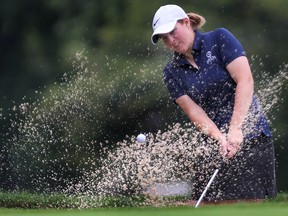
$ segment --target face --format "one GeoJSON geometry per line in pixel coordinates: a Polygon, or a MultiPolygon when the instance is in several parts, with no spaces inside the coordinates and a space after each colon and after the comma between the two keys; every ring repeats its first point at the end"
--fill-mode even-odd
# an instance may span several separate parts
{"type": "Polygon", "coordinates": [[[190,25],[190,23],[188,19],[184,19],[183,22],[177,22],[175,27],[171,32],[164,34],[159,35],[160,38],[163,42],[166,47],[172,50],[183,54],[190,53],[192,48],[193,43],[195,34],[190,25]]]}

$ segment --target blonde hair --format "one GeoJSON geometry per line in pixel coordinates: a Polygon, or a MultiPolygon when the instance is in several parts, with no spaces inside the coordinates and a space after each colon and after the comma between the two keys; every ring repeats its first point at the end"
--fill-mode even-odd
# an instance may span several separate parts
{"type": "Polygon", "coordinates": [[[206,22],[205,18],[200,15],[196,14],[197,13],[193,13],[189,12],[191,13],[187,13],[187,15],[191,23],[191,27],[195,30],[201,28],[206,22]]]}

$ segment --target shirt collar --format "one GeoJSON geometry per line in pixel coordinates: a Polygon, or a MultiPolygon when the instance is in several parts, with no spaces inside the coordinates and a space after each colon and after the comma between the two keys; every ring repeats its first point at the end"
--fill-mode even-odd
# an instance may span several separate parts
{"type": "Polygon", "coordinates": [[[199,51],[198,52],[201,50],[202,42],[203,44],[204,34],[197,30],[195,32],[195,37],[194,42],[192,47],[192,51],[195,52],[199,51]]]}

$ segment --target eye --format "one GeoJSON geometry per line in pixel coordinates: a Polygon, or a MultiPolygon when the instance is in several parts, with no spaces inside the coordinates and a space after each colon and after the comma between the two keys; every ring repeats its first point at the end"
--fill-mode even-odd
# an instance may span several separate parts
{"type": "Polygon", "coordinates": [[[167,41],[168,37],[167,35],[163,35],[159,37],[163,42],[167,41]]]}
{"type": "Polygon", "coordinates": [[[164,42],[168,40],[169,36],[174,36],[176,32],[177,28],[176,26],[172,31],[166,34],[160,35],[159,38],[160,39],[164,42]]]}
{"type": "Polygon", "coordinates": [[[169,32],[170,35],[174,35],[176,30],[176,26],[171,32],[169,32]]]}

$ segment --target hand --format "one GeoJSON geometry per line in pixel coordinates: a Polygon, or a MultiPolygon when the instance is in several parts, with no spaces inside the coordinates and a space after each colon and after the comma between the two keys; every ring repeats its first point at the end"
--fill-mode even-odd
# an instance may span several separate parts
{"type": "Polygon", "coordinates": [[[228,144],[228,149],[227,147],[228,151],[228,152],[226,156],[229,160],[230,159],[234,157],[240,148],[240,145],[236,145],[232,146],[233,145],[228,144]]]}
{"type": "Polygon", "coordinates": [[[228,146],[229,148],[228,142],[225,136],[223,136],[225,135],[221,136],[218,140],[220,147],[220,153],[223,157],[227,157],[228,151],[228,146]]]}
{"type": "Polygon", "coordinates": [[[227,139],[228,145],[227,149],[228,153],[227,154],[227,158],[229,159],[235,156],[235,155],[240,148],[240,146],[243,141],[243,134],[241,129],[229,129],[229,131],[227,135],[227,139]]]}

